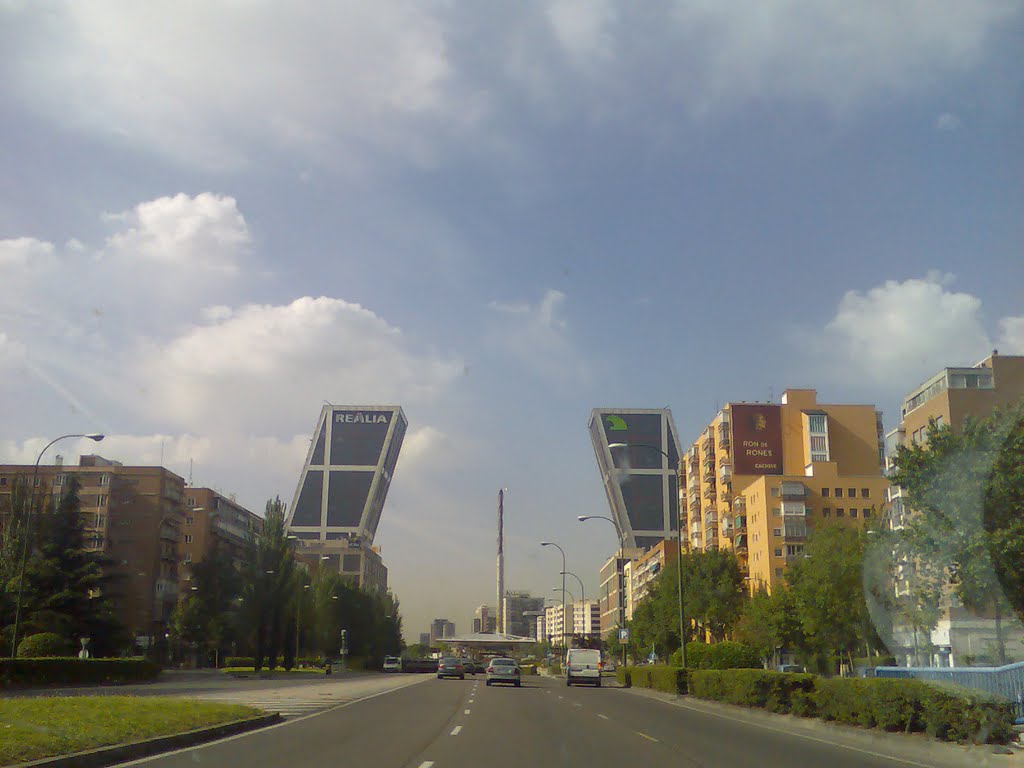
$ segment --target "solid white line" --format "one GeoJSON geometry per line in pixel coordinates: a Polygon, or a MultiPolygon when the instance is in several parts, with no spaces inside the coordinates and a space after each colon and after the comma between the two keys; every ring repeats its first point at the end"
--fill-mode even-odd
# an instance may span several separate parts
{"type": "Polygon", "coordinates": [[[606,715],[600,714],[597,715],[597,716],[602,719],[606,720],[610,720],[609,719],[606,715]]]}
{"type": "Polygon", "coordinates": [[[150,756],[133,761],[119,764],[121,768],[137,765],[166,758],[170,756],[198,750],[287,726],[295,723],[321,716],[325,714],[404,689],[426,681],[427,676],[420,679],[412,678],[408,684],[371,694],[335,705],[317,712],[286,720],[280,723],[248,731],[212,741],[150,756]]]}
{"type": "Polygon", "coordinates": [[[657,743],[658,739],[655,738],[644,733],[638,731],[634,731],[635,734],[649,741],[657,743]]]}
{"type": "Polygon", "coordinates": [[[461,724],[460,726],[456,726],[451,732],[450,735],[452,736],[456,736],[461,732],[462,728],[461,724]]]}
{"type": "Polygon", "coordinates": [[[419,768],[430,768],[434,765],[434,761],[424,761],[424,762],[420,764],[419,768]]]}
{"type": "Polygon", "coordinates": [[[469,709],[465,709],[464,711],[464,715],[469,715],[471,712],[471,710],[469,709]]]}

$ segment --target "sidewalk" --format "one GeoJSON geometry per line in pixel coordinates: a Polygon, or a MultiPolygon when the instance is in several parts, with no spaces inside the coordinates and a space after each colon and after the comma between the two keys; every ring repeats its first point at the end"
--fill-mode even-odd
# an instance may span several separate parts
{"type": "Polygon", "coordinates": [[[923,734],[906,734],[864,729],[822,721],[818,719],[771,713],[760,709],[742,707],[685,696],[680,696],[642,688],[625,688],[614,686],[630,694],[660,701],[666,704],[748,724],[812,740],[822,741],[914,765],[938,768],[1024,768],[1024,748],[1020,743],[1010,744],[1006,748],[993,745],[962,745],[939,741],[923,734]],[[1013,754],[997,754],[1005,749],[1013,754]]]}

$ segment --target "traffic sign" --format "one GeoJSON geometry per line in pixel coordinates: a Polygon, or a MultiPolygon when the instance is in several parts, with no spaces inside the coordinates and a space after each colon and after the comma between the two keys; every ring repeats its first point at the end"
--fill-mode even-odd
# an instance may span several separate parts
{"type": "Polygon", "coordinates": [[[620,642],[628,642],[629,638],[629,628],[620,628],[619,630],[618,637],[620,642]]]}

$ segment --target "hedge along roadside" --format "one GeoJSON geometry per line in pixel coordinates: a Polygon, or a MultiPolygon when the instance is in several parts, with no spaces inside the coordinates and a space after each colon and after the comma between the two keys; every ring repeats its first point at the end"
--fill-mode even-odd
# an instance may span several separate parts
{"type": "Polygon", "coordinates": [[[161,670],[158,664],[144,659],[104,659],[50,658],[20,659],[0,659],[0,688],[74,684],[81,685],[122,684],[153,681],[158,677],[161,670]]]}
{"type": "Polygon", "coordinates": [[[649,666],[617,668],[616,675],[619,683],[680,694],[688,692],[697,697],[742,706],[762,708],[770,711],[889,731],[923,732],[945,741],[973,741],[977,743],[1005,743],[1012,738],[1014,718],[1012,705],[961,687],[904,679],[821,678],[815,675],[747,669],[721,670],[683,670],[677,667],[649,666]]]}

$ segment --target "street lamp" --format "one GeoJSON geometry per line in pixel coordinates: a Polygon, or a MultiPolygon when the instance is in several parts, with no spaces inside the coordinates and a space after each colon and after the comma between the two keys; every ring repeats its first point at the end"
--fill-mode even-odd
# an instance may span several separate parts
{"type": "MultiPolygon", "coordinates": [[[[582,523],[591,520],[603,520],[612,524],[616,531],[620,544],[619,553],[616,557],[616,574],[618,582],[618,609],[619,619],[618,624],[620,628],[624,628],[626,623],[625,598],[625,586],[621,566],[621,561],[625,556],[625,537],[621,528],[617,521],[612,517],[597,515],[578,515],[577,520],[582,523]]],[[[623,665],[625,665],[625,650],[623,646],[623,665]]]]}
{"type": "Polygon", "coordinates": [[[562,644],[565,645],[564,628],[565,598],[566,589],[565,588],[565,577],[564,573],[566,569],[566,559],[564,549],[556,543],[546,541],[540,542],[540,546],[554,546],[560,551],[562,558],[562,584],[561,588],[562,596],[563,623],[562,632],[562,644]]]}
{"type": "Polygon", "coordinates": [[[19,573],[18,593],[11,651],[11,659],[16,658],[17,641],[23,592],[24,575],[26,567],[28,547],[31,531],[32,517],[36,502],[36,485],[38,481],[38,471],[42,457],[49,448],[60,440],[75,438],[84,438],[99,442],[103,440],[105,435],[98,433],[90,433],[86,434],[67,434],[56,438],[46,445],[39,454],[34,465],[32,485],[30,490],[31,498],[23,532],[23,543],[19,573]]]}
{"type": "MultiPolygon", "coordinates": [[[[677,562],[677,580],[678,598],[679,630],[681,646],[681,666],[686,669],[686,638],[684,612],[684,602],[682,573],[683,533],[677,512],[676,524],[677,528],[678,549],[677,562]]],[[[671,464],[672,460],[668,453],[656,446],[648,444],[611,443],[608,448],[628,448],[633,447],[650,449],[658,452],[671,464]]]]}

